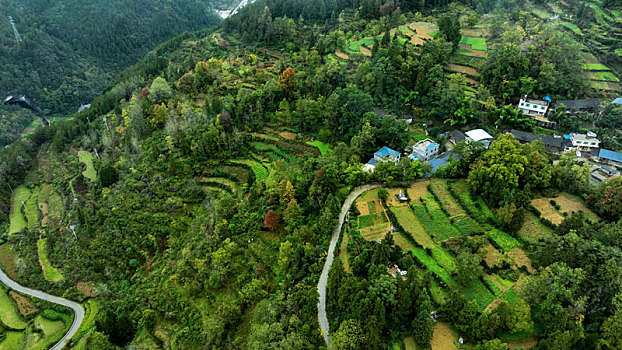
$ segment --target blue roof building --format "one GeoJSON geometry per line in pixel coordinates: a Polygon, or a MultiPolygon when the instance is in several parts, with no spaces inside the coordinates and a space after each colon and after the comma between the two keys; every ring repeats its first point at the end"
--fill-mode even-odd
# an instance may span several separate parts
{"type": "Polygon", "coordinates": [[[363,167],[363,170],[367,172],[373,172],[376,165],[380,162],[385,162],[392,161],[396,164],[400,159],[400,153],[386,146],[374,153],[374,157],[369,160],[363,167]]]}
{"type": "Polygon", "coordinates": [[[601,162],[606,162],[610,164],[615,165],[622,166],[622,153],[612,151],[604,149],[600,149],[598,157],[601,159],[601,162]]]}
{"type": "Polygon", "coordinates": [[[440,145],[437,143],[429,139],[426,139],[419,142],[413,146],[412,150],[412,154],[410,157],[411,160],[428,161],[432,159],[438,155],[440,145]]]}
{"type": "Polygon", "coordinates": [[[622,105],[622,97],[614,99],[612,103],[615,104],[617,104],[622,105]]]}
{"type": "Polygon", "coordinates": [[[400,153],[386,146],[374,153],[374,158],[378,159],[377,157],[384,159],[395,158],[399,158],[400,154],[400,153]]]}

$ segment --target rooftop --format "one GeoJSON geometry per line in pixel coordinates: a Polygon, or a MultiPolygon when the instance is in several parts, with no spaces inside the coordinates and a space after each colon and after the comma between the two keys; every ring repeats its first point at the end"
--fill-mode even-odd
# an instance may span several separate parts
{"type": "Polygon", "coordinates": [[[549,105],[549,102],[547,100],[541,99],[532,98],[525,95],[522,99],[524,101],[528,103],[530,103],[547,106],[549,105]]]}
{"type": "Polygon", "coordinates": [[[466,132],[466,136],[470,138],[471,140],[476,142],[488,139],[493,139],[493,137],[485,131],[482,129],[475,129],[466,132]]]}
{"type": "Polygon", "coordinates": [[[390,156],[397,157],[401,154],[400,153],[386,146],[376,152],[374,155],[376,155],[382,158],[390,156]]]}
{"type": "Polygon", "coordinates": [[[571,133],[571,136],[573,140],[581,141],[584,140],[596,140],[597,135],[593,133],[588,132],[588,134],[583,134],[571,133]]]}
{"type": "Polygon", "coordinates": [[[512,129],[509,131],[517,140],[525,142],[532,142],[538,139],[542,140],[543,143],[548,146],[553,147],[562,148],[562,138],[556,138],[551,136],[545,135],[541,135],[512,129]]]}
{"type": "Polygon", "coordinates": [[[568,100],[561,100],[555,101],[555,105],[558,106],[562,104],[564,104],[565,105],[567,109],[588,109],[592,108],[597,107],[601,104],[599,100],[595,98],[590,99],[568,100]]]}
{"type": "Polygon", "coordinates": [[[622,162],[622,153],[616,152],[609,150],[604,149],[600,149],[599,156],[601,158],[602,158],[618,162],[622,162]]]}
{"type": "Polygon", "coordinates": [[[450,133],[450,135],[451,139],[456,140],[454,141],[459,142],[465,140],[466,138],[465,134],[458,130],[455,130],[450,133]]]}
{"type": "Polygon", "coordinates": [[[426,151],[432,150],[437,147],[439,146],[439,144],[429,139],[424,139],[426,140],[419,141],[416,145],[415,143],[414,148],[416,148],[420,150],[428,150],[426,151]]]}
{"type": "Polygon", "coordinates": [[[621,104],[622,106],[622,96],[621,98],[617,98],[612,101],[613,104],[621,104]]]}

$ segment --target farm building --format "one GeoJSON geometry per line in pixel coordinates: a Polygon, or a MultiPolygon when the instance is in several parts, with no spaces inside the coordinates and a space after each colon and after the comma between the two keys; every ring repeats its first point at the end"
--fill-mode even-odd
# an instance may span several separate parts
{"type": "Polygon", "coordinates": [[[590,182],[594,183],[598,183],[620,176],[620,172],[617,169],[605,166],[591,166],[591,177],[590,182]]]}
{"type": "Polygon", "coordinates": [[[598,156],[598,162],[603,163],[619,167],[622,167],[622,153],[612,151],[604,149],[600,149],[598,156]]]}
{"type": "Polygon", "coordinates": [[[451,141],[454,145],[466,139],[466,135],[460,131],[459,130],[455,130],[450,133],[450,139],[451,141]]]}
{"type": "Polygon", "coordinates": [[[622,96],[621,98],[617,98],[612,101],[612,104],[622,105],[622,96]]]}
{"type": "Polygon", "coordinates": [[[432,159],[438,155],[440,145],[437,143],[429,139],[427,139],[420,141],[412,147],[412,153],[410,159],[414,161],[416,159],[420,161],[427,161],[432,159]]]}
{"type": "Polygon", "coordinates": [[[467,141],[468,142],[478,142],[482,143],[487,149],[494,138],[492,136],[482,129],[474,129],[469,131],[465,133],[467,141]]]}
{"type": "Polygon", "coordinates": [[[544,143],[546,151],[550,153],[558,153],[562,151],[564,143],[568,144],[570,146],[572,142],[564,140],[562,137],[555,137],[546,135],[542,135],[511,129],[509,133],[513,135],[519,142],[524,143],[530,143],[536,140],[540,140],[544,143]]]}
{"type": "Polygon", "coordinates": [[[455,154],[451,151],[449,151],[444,153],[440,156],[425,163],[430,166],[430,173],[434,173],[447,164],[450,160],[455,159],[453,160],[458,160],[462,157],[458,154],[455,154]]]}
{"type": "Polygon", "coordinates": [[[557,108],[558,107],[563,104],[566,108],[566,114],[574,114],[588,112],[595,112],[601,104],[599,100],[595,98],[590,99],[568,100],[559,100],[554,102],[553,107],[557,108]]]}

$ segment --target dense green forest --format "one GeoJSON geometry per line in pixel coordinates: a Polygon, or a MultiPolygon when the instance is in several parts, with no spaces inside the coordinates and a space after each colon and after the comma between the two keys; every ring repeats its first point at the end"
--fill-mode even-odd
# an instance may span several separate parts
{"type": "MultiPolygon", "coordinates": [[[[622,176],[598,183],[590,182],[590,161],[570,153],[549,153],[541,141],[522,144],[504,130],[514,129],[545,134],[596,131],[605,148],[622,151],[622,106],[610,102],[618,87],[596,88],[590,64],[603,64],[596,49],[583,45],[573,30],[541,13],[565,6],[562,2],[464,1],[315,1],[259,0],[216,28],[181,34],[155,48],[138,63],[122,71],[87,110],[70,119],[39,128],[0,151],[0,265],[19,282],[85,304],[88,316],[69,346],[73,349],[327,349],[318,317],[318,289],[331,238],[340,217],[347,217],[326,286],[326,312],[330,327],[330,349],[461,349],[459,338],[474,349],[620,349],[622,345],[622,176]],[[562,106],[551,111],[557,130],[543,129],[513,106],[523,94],[565,99],[599,97],[603,113],[568,116],[562,106]],[[383,145],[400,151],[427,137],[454,149],[446,165],[432,175],[430,165],[403,156],[400,161],[379,162],[373,172],[363,171],[363,165],[383,145]],[[450,131],[483,128],[496,138],[488,148],[477,142],[448,144],[450,131]],[[342,204],[353,190],[368,183],[377,187],[365,192],[341,216],[342,204]]],[[[25,314],[1,291],[0,313],[0,346],[50,344],[59,335],[40,326],[42,319],[68,329],[70,314],[65,308],[37,304],[39,310],[25,314]]],[[[621,10],[619,1],[593,2],[607,16],[621,10]]],[[[23,119],[18,110],[8,108],[16,125],[23,119]]],[[[120,53],[133,48],[112,42],[110,47],[120,53]]],[[[615,65],[606,61],[612,79],[620,75],[615,65]]],[[[140,9],[141,3],[120,5],[140,9]]]]}
{"type": "Polygon", "coordinates": [[[121,70],[137,61],[158,44],[184,31],[191,31],[216,25],[220,19],[213,10],[217,8],[227,8],[235,6],[235,1],[198,1],[194,0],[174,1],[64,1],[30,0],[24,1],[2,0],[0,4],[0,64],[2,68],[0,79],[0,96],[4,97],[10,94],[25,94],[45,110],[45,114],[73,114],[81,104],[88,103],[106,87],[121,70]],[[7,16],[12,16],[22,40],[19,44],[16,40],[7,16]]]}

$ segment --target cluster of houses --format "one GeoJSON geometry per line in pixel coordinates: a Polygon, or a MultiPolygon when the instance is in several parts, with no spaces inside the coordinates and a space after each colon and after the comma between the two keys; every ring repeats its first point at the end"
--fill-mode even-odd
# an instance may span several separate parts
{"type": "MultiPolygon", "coordinates": [[[[579,133],[573,133],[550,136],[537,134],[512,129],[504,132],[511,133],[520,143],[528,143],[538,140],[542,141],[547,152],[551,154],[559,154],[570,151],[575,151],[577,156],[585,160],[590,160],[592,177],[591,181],[597,183],[621,175],[622,163],[622,153],[601,148],[601,143],[597,134],[589,131],[585,134],[579,133]]],[[[365,172],[373,172],[379,162],[391,162],[396,163],[405,157],[412,161],[418,161],[429,164],[432,174],[447,164],[450,159],[457,159],[461,155],[453,154],[451,150],[439,155],[441,148],[440,144],[430,139],[426,138],[400,152],[385,146],[376,152],[370,160],[362,167],[365,172]]],[[[548,96],[542,99],[532,98],[526,95],[521,98],[517,107],[525,115],[531,116],[535,120],[536,125],[549,128],[556,128],[556,122],[547,118],[548,108],[557,108],[563,104],[565,108],[565,114],[572,115],[583,113],[594,113],[602,107],[598,99],[566,100],[553,101],[548,96]]],[[[454,145],[460,142],[479,142],[487,149],[494,140],[494,137],[482,129],[474,129],[464,132],[455,129],[448,136],[448,141],[454,145]]],[[[622,105],[622,98],[618,98],[611,102],[615,105],[622,105]]],[[[378,115],[390,115],[382,110],[382,114],[377,111],[378,115]]],[[[407,121],[411,123],[412,117],[408,116],[407,121]]]]}

